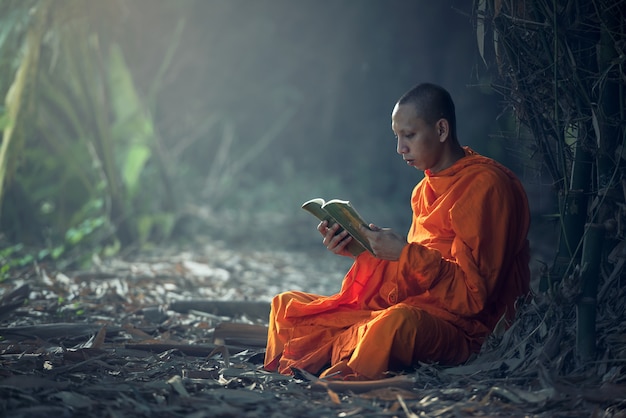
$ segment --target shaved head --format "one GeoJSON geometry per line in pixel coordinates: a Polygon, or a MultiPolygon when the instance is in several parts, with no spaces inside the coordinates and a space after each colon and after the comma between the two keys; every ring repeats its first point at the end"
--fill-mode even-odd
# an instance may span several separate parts
{"type": "Polygon", "coordinates": [[[399,105],[412,104],[415,108],[418,117],[422,119],[429,125],[433,125],[442,118],[447,120],[450,127],[451,136],[455,141],[457,140],[456,129],[456,119],[454,103],[449,93],[443,87],[430,83],[423,83],[414,87],[400,97],[397,103],[399,105]]]}

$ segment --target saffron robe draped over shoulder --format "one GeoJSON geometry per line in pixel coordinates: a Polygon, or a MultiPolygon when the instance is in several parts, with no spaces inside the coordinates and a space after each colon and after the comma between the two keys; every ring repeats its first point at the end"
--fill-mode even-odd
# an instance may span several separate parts
{"type": "Polygon", "coordinates": [[[414,188],[411,199],[413,217],[406,244],[398,261],[379,260],[366,251],[358,256],[344,279],[339,294],[323,296],[294,291],[279,294],[272,300],[265,364],[267,370],[289,374],[293,366],[316,374],[325,366],[333,366],[343,362],[355,373],[370,378],[379,378],[392,366],[408,366],[418,361],[434,361],[457,365],[479,350],[483,341],[502,317],[513,318],[515,300],[529,292],[529,253],[527,237],[530,219],[527,199],[522,185],[511,171],[494,161],[465,148],[466,156],[447,169],[435,174],[425,171],[425,178],[414,188]]]}

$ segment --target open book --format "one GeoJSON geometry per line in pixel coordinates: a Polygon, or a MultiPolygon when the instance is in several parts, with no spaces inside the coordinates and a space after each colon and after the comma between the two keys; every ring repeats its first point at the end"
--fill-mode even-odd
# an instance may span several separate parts
{"type": "Polygon", "coordinates": [[[342,228],[337,233],[345,229],[353,239],[346,248],[350,253],[356,256],[366,250],[373,254],[373,252],[367,239],[360,231],[360,227],[364,226],[369,229],[368,225],[352,206],[349,201],[334,199],[326,202],[321,198],[315,198],[303,203],[302,208],[306,210],[315,216],[320,220],[327,220],[329,228],[337,222],[342,228]]]}

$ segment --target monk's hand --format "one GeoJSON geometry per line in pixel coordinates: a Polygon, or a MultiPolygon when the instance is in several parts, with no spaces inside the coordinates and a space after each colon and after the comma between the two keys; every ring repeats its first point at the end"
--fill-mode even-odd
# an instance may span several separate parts
{"type": "Polygon", "coordinates": [[[345,248],[353,238],[344,230],[339,233],[336,232],[340,229],[340,225],[335,223],[332,227],[328,227],[328,221],[322,221],[317,228],[320,233],[323,237],[323,243],[329,251],[339,255],[350,257],[355,257],[345,248]]]}
{"type": "Polygon", "coordinates": [[[381,259],[394,261],[399,259],[403,249],[407,244],[406,239],[388,228],[381,228],[373,224],[369,224],[369,229],[364,226],[361,226],[361,230],[368,240],[373,251],[376,257],[381,259]]]}

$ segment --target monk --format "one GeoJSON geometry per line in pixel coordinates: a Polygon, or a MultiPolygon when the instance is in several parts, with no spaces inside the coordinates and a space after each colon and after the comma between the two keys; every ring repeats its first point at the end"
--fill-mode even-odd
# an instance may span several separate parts
{"type": "MultiPolygon", "coordinates": [[[[497,162],[460,145],[457,135],[454,103],[446,89],[427,82],[414,87],[399,99],[392,112],[392,129],[396,136],[397,151],[408,165],[424,171],[425,176],[414,189],[411,197],[412,223],[406,239],[389,229],[370,224],[370,229],[363,228],[375,255],[366,251],[358,255],[343,281],[340,292],[329,297],[295,291],[282,293],[274,297],[271,306],[268,338],[264,368],[290,375],[296,367],[324,377],[352,380],[380,379],[386,376],[388,371],[406,368],[419,362],[434,362],[444,365],[459,365],[480,350],[481,345],[500,320],[513,320],[517,298],[529,293],[528,201],[522,185],[512,172],[497,162]]],[[[345,248],[352,238],[345,232],[337,233],[338,225],[329,228],[325,220],[317,226],[326,247],[335,254],[351,256],[345,248]]]]}

